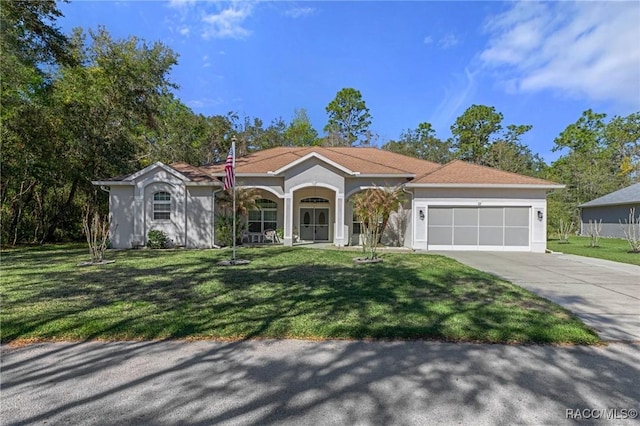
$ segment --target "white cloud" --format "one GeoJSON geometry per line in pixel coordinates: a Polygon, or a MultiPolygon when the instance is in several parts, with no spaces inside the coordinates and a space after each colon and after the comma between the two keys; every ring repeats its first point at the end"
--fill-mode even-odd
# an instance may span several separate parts
{"type": "Polygon", "coordinates": [[[184,36],[188,36],[190,33],[190,29],[187,27],[183,27],[179,29],[179,33],[184,36]]]}
{"type": "Polygon", "coordinates": [[[430,116],[429,121],[436,128],[441,128],[445,129],[463,112],[462,108],[468,106],[476,93],[477,89],[476,79],[477,71],[472,71],[465,67],[464,74],[456,74],[452,76],[453,80],[451,85],[445,89],[445,92],[442,100],[436,108],[435,112],[430,116]]]}
{"type": "Polygon", "coordinates": [[[453,34],[447,34],[447,35],[441,38],[438,42],[438,46],[443,49],[448,49],[455,46],[459,43],[459,39],[453,34]]]}
{"type": "Polygon", "coordinates": [[[196,0],[169,0],[169,7],[176,8],[181,8],[190,6],[194,4],[196,0]]]}
{"type": "Polygon", "coordinates": [[[309,7],[292,7],[284,12],[285,15],[295,19],[308,16],[314,14],[316,10],[315,8],[309,7]]]}
{"type": "Polygon", "coordinates": [[[489,20],[485,28],[490,35],[489,43],[479,58],[485,65],[496,69],[508,90],[516,92],[533,92],[551,89],[567,95],[595,100],[611,100],[636,106],[640,104],[640,2],[593,2],[555,3],[521,2],[514,5],[508,11],[489,20]]]}
{"type": "Polygon", "coordinates": [[[213,38],[233,38],[240,39],[248,36],[252,33],[243,26],[244,22],[252,13],[252,3],[242,3],[240,4],[235,4],[217,13],[205,14],[202,19],[205,25],[201,36],[206,39],[213,38]]]}
{"type": "Polygon", "coordinates": [[[212,107],[220,105],[224,103],[223,99],[219,97],[215,98],[203,98],[194,100],[190,100],[185,103],[191,108],[201,108],[212,107]]]}
{"type": "Polygon", "coordinates": [[[423,38],[423,43],[427,45],[433,43],[433,38],[430,36],[425,36],[424,40],[423,38]]]}

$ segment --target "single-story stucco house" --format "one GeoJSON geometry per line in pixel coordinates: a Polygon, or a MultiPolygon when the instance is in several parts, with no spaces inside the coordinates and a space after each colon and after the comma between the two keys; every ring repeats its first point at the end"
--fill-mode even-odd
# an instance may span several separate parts
{"type": "Polygon", "coordinates": [[[602,222],[602,228],[599,235],[607,237],[625,238],[624,233],[620,223],[625,224],[629,219],[630,209],[635,208],[635,217],[640,216],[640,183],[636,183],[583,204],[579,206],[581,209],[581,235],[587,235],[590,221],[598,223],[602,222]]]}
{"type": "MultiPolygon", "coordinates": [[[[402,186],[407,195],[405,219],[394,222],[399,234],[404,235],[399,244],[417,250],[495,250],[544,252],[546,248],[547,191],[564,186],[549,181],[493,169],[456,160],[443,165],[373,148],[335,147],[278,147],[253,153],[236,159],[237,186],[255,188],[260,194],[259,211],[250,212],[248,219],[249,233],[245,236],[252,241],[259,242],[266,229],[283,229],[285,246],[299,242],[326,242],[337,246],[358,245],[360,225],[353,214],[350,199],[355,193],[374,186],[402,186]]],[[[155,163],[131,175],[92,182],[109,192],[109,204],[112,217],[111,241],[113,248],[129,248],[145,244],[148,232],[154,228],[166,232],[176,245],[192,248],[216,247],[215,220],[217,196],[223,189],[224,164],[197,167],[182,163],[171,164],[155,163]]]]}

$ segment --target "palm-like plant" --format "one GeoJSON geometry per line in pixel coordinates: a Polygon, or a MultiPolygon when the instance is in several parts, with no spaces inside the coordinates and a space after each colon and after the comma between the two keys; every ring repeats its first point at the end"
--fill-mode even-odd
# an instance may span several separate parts
{"type": "Polygon", "coordinates": [[[235,191],[231,188],[220,193],[217,198],[218,203],[220,207],[220,211],[216,216],[216,223],[217,239],[224,245],[233,245],[233,225],[234,219],[236,224],[236,234],[235,236],[236,242],[240,242],[242,233],[247,228],[247,222],[245,219],[249,212],[257,209],[257,201],[260,197],[258,191],[252,188],[236,187],[235,194],[236,200],[235,215],[233,211],[233,195],[235,191]]]}
{"type": "Polygon", "coordinates": [[[362,224],[363,244],[363,251],[369,253],[367,258],[372,260],[377,258],[377,246],[392,213],[398,210],[403,200],[403,195],[402,188],[398,186],[393,188],[385,188],[375,187],[367,189],[352,196],[351,201],[355,215],[362,224]]]}

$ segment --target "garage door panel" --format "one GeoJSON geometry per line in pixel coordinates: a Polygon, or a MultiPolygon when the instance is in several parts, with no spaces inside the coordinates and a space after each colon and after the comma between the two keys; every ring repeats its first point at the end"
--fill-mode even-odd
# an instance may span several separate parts
{"type": "Polygon", "coordinates": [[[478,224],[478,208],[454,208],[454,223],[456,227],[461,226],[472,226],[476,227],[478,224]]]}
{"type": "Polygon", "coordinates": [[[436,245],[451,245],[453,237],[453,227],[441,227],[443,226],[433,227],[429,226],[428,232],[429,244],[436,245]]]}
{"type": "Polygon", "coordinates": [[[502,227],[504,223],[504,208],[498,207],[489,207],[485,208],[479,208],[479,224],[482,228],[482,226],[497,226],[502,227]]]}
{"type": "Polygon", "coordinates": [[[506,227],[505,230],[505,246],[528,246],[529,242],[529,232],[528,228],[519,227],[517,228],[510,228],[506,227]]]}
{"type": "Polygon", "coordinates": [[[453,225],[453,212],[451,208],[428,208],[428,217],[429,225],[453,225]]]}
{"type": "Polygon", "coordinates": [[[454,245],[478,245],[478,230],[477,226],[470,227],[456,226],[454,232],[454,245]]]}
{"type": "Polygon", "coordinates": [[[500,226],[501,227],[479,227],[479,245],[488,246],[502,246],[504,243],[504,238],[503,236],[504,228],[500,226]]]}
{"type": "Polygon", "coordinates": [[[519,207],[505,207],[505,226],[528,226],[529,222],[529,208],[519,207]]]}

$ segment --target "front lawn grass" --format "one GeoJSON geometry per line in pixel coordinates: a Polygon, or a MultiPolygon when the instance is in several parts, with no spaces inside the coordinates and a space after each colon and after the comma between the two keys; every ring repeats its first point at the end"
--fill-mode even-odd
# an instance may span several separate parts
{"type": "Polygon", "coordinates": [[[372,265],[354,265],[351,259],[359,254],[351,251],[280,247],[239,249],[237,257],[252,260],[247,266],[219,267],[216,262],[229,258],[230,250],[134,250],[107,253],[116,263],[102,266],[77,267],[87,256],[85,247],[53,247],[45,249],[21,249],[2,252],[0,287],[2,300],[1,339],[4,343],[22,340],[147,339],[182,338],[206,339],[281,338],[317,339],[438,339],[452,341],[568,343],[591,344],[599,341],[597,335],[566,310],[521,288],[442,256],[419,254],[385,254],[383,263],[372,265]]]}
{"type": "Polygon", "coordinates": [[[597,258],[636,265],[640,266],[640,253],[634,253],[630,252],[630,247],[627,241],[623,239],[613,238],[601,238],[598,243],[599,247],[589,247],[590,237],[571,236],[568,243],[560,243],[559,240],[549,240],[547,246],[550,250],[564,253],[597,258]]]}

